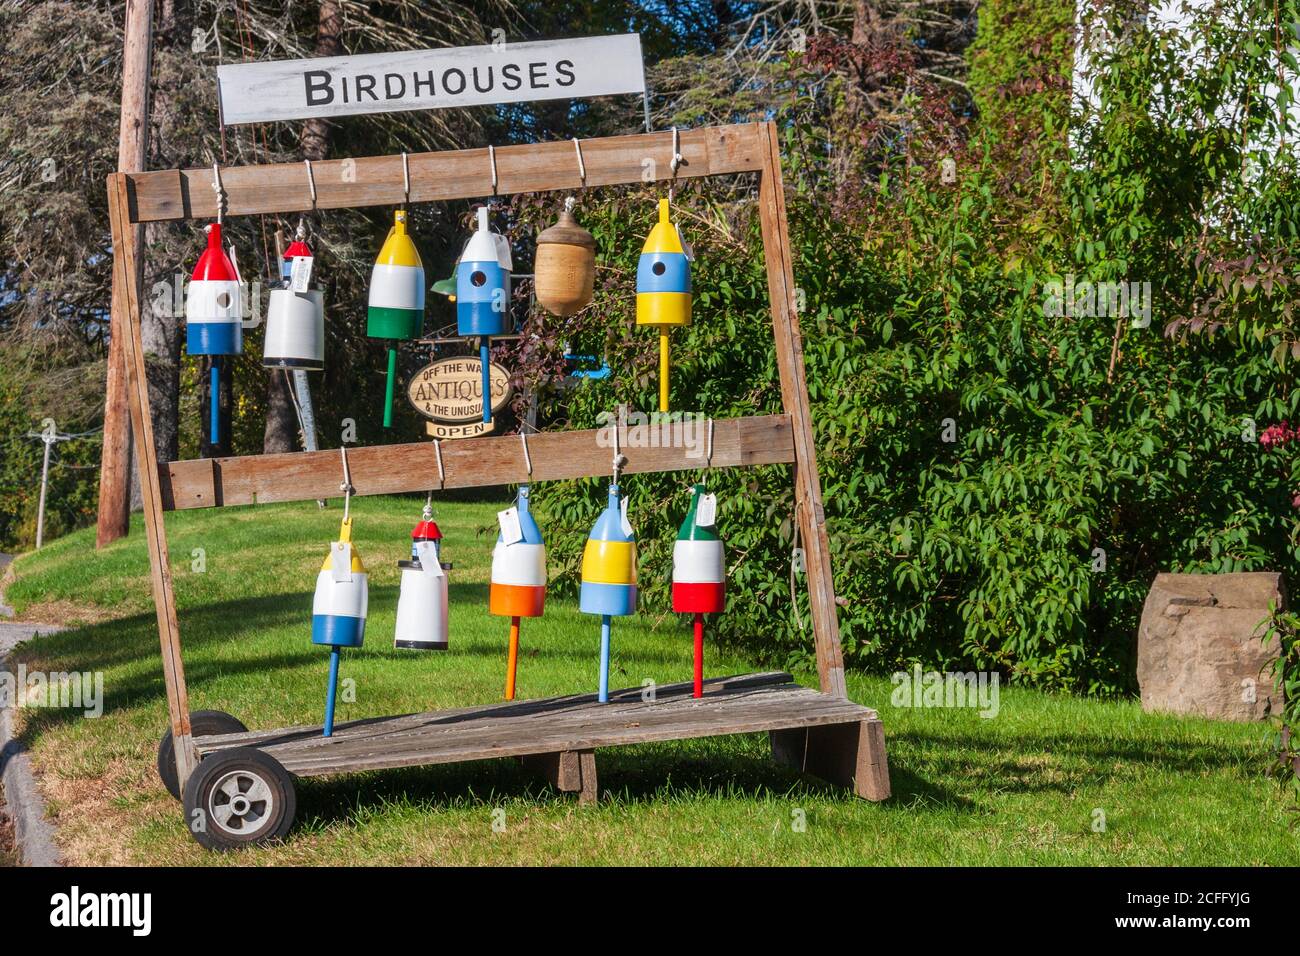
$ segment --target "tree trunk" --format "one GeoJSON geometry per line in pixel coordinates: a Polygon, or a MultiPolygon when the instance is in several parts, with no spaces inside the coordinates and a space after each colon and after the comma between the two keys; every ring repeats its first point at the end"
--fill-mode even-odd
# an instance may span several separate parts
{"type": "MultiPolygon", "coordinates": [[[[168,237],[168,227],[160,222],[146,225],[142,257],[144,265],[144,295],[141,302],[141,334],[145,357],[152,425],[158,461],[169,462],[178,458],[181,333],[183,325],[183,302],[150,294],[156,283],[166,283],[174,289],[173,274],[177,267],[174,257],[166,252],[174,248],[168,237]]],[[[158,6],[154,42],[155,51],[148,139],[148,169],[162,169],[178,166],[172,155],[171,130],[175,129],[175,96],[178,78],[170,67],[180,48],[189,46],[189,27],[177,10],[176,0],[164,0],[158,6]]],[[[133,511],[143,507],[138,472],[133,471],[131,497],[133,511]]]]}
{"type": "MultiPolygon", "coordinates": [[[[282,453],[296,450],[299,431],[297,416],[293,406],[290,381],[282,370],[273,369],[267,371],[266,418],[263,453],[282,453]]],[[[314,55],[320,57],[337,56],[343,52],[342,43],[343,16],[340,6],[335,0],[323,0],[319,5],[318,26],[314,55]]],[[[314,161],[325,160],[329,150],[329,126],[326,120],[314,118],[305,122],[301,139],[302,158],[314,161]]]]}

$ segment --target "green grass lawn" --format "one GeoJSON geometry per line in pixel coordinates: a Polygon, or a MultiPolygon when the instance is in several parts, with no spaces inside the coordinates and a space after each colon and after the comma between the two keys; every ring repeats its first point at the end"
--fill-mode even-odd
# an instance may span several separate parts
{"type": "MultiPolygon", "coordinates": [[[[96,554],[90,528],[18,560],[5,596],[25,618],[81,622],[75,630],[30,642],[19,656],[33,671],[103,671],[107,711],[96,721],[67,711],[21,710],[22,734],[33,753],[66,856],[72,863],[255,864],[1300,864],[1284,795],[1266,776],[1268,727],[1143,714],[1135,702],[1098,702],[1003,688],[998,716],[985,720],[972,710],[891,707],[888,678],[849,675],[851,697],[879,711],[885,723],[895,797],[881,805],[863,801],[772,764],[765,736],[754,735],[599,751],[600,803],[582,808],[509,760],[301,781],[297,825],[283,845],[234,855],[208,854],[187,835],[179,805],[162,789],[153,767],[167,717],[142,530],[136,521],[130,537],[96,554]],[[497,810],[504,811],[505,829],[493,829],[497,810]]],[[[341,512],[306,504],[176,513],[167,518],[192,708],[229,710],[254,729],[321,721],[327,653],[309,642],[311,589],[341,512]],[[200,548],[207,570],[191,569],[200,548]]],[[[356,680],[356,701],[340,705],[339,720],[499,701],[504,679],[507,622],[485,611],[492,534],[481,534],[499,504],[443,504],[436,510],[451,571],[451,651],[439,655],[392,649],[399,558],[406,555],[419,502],[369,497],[355,501],[355,541],[372,577],[366,647],[345,654],[342,675],[356,680]]],[[[519,674],[521,698],[594,691],[599,626],[572,602],[551,599],[544,619],[524,621],[519,674]]],[[[690,679],[690,630],[660,608],[615,625],[612,686],[690,679]]],[[[756,669],[745,657],[709,647],[706,668],[714,676],[756,669]]]]}

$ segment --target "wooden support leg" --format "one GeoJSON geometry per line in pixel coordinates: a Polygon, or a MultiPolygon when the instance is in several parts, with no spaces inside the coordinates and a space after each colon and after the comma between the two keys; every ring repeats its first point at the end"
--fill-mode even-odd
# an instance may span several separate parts
{"type": "Polygon", "coordinates": [[[578,794],[580,804],[588,804],[596,802],[598,795],[594,750],[566,751],[520,757],[522,764],[545,777],[554,787],[562,792],[578,794]]]}
{"type": "Polygon", "coordinates": [[[890,796],[891,791],[882,722],[877,718],[858,722],[797,729],[770,731],[773,758],[779,763],[820,778],[830,783],[851,788],[856,795],[872,801],[882,801],[890,796]]]}

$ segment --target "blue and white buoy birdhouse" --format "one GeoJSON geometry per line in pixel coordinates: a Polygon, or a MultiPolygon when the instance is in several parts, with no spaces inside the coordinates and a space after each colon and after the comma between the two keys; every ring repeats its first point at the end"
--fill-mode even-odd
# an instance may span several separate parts
{"type": "Polygon", "coordinates": [[[484,206],[477,210],[477,229],[467,243],[456,269],[456,303],[458,336],[479,337],[482,373],[483,422],[490,424],[492,413],[490,362],[490,337],[509,333],[513,329],[510,310],[512,258],[507,237],[490,231],[488,207],[484,206]]]}

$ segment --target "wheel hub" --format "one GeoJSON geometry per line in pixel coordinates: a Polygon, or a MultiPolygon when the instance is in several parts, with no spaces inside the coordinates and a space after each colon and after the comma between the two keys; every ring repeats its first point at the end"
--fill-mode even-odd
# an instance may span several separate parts
{"type": "Polygon", "coordinates": [[[274,793],[268,782],[257,773],[243,769],[230,772],[220,778],[210,792],[208,803],[209,818],[222,830],[230,834],[244,836],[254,833],[271,818],[275,808],[274,793]]]}

